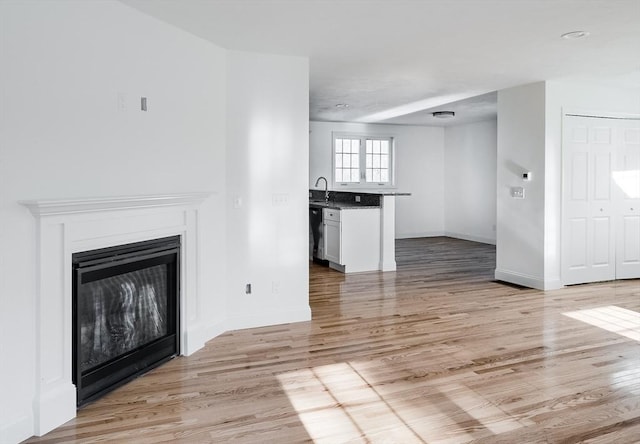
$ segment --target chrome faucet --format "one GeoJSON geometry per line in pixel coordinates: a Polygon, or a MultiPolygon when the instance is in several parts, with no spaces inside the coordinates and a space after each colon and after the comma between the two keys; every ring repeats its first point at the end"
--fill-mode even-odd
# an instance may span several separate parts
{"type": "Polygon", "coordinates": [[[315,187],[317,187],[321,179],[325,181],[325,203],[328,203],[329,198],[328,183],[327,179],[325,177],[321,176],[316,180],[315,187]]]}

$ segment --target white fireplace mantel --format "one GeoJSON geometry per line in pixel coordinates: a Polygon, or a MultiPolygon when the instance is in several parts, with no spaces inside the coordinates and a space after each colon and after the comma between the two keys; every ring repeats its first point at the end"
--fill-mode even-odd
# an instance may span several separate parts
{"type": "Polygon", "coordinates": [[[211,193],[187,193],[185,194],[157,195],[143,196],[123,196],[115,197],[56,200],[39,200],[21,201],[20,203],[28,208],[36,217],[95,212],[103,212],[111,210],[118,210],[151,208],[173,206],[185,204],[198,204],[211,195],[211,193]]]}
{"type": "Polygon", "coordinates": [[[34,200],[21,202],[36,218],[37,269],[36,274],[36,393],[34,403],[35,433],[40,436],[76,416],[76,391],[72,379],[72,253],[177,235],[181,236],[180,299],[180,338],[181,354],[188,355],[201,348],[206,340],[205,329],[198,313],[202,295],[199,290],[200,270],[198,249],[200,206],[211,194],[202,192],[165,195],[132,196],[63,200],[34,200]]]}

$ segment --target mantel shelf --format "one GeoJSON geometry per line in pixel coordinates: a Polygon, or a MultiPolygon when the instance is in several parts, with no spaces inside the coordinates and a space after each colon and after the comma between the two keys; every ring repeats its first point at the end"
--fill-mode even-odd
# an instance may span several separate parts
{"type": "Polygon", "coordinates": [[[121,210],[139,208],[146,208],[195,204],[199,204],[214,193],[208,192],[197,192],[193,193],[189,193],[158,195],[109,197],[101,198],[66,199],[32,200],[22,201],[18,202],[29,209],[33,215],[37,217],[105,211],[121,210]]]}

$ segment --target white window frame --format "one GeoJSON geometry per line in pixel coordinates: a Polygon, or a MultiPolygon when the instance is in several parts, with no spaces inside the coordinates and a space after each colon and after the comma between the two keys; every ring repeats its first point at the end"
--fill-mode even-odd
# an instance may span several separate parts
{"type": "Polygon", "coordinates": [[[395,189],[396,178],[395,175],[395,136],[387,134],[357,133],[345,132],[333,132],[331,143],[331,169],[332,185],[334,190],[338,191],[342,189],[361,189],[374,190],[372,189],[386,190],[395,189]],[[336,180],[336,139],[360,139],[359,160],[359,164],[360,182],[342,182],[336,180]],[[366,139],[383,140],[389,140],[389,181],[384,183],[374,182],[366,182],[366,139]]]}

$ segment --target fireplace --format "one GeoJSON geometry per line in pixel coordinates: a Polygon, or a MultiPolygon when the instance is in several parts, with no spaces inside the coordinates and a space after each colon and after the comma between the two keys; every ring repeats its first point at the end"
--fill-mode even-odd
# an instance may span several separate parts
{"type": "Polygon", "coordinates": [[[178,315],[180,236],[165,238],[76,253],[72,255],[73,275],[72,316],[73,320],[73,380],[77,390],[77,406],[83,405],[145,372],[176,356],[179,352],[179,319],[178,315]]]}
{"type": "Polygon", "coordinates": [[[202,320],[203,293],[200,289],[201,264],[200,249],[201,204],[210,197],[210,193],[185,193],[166,195],[105,197],[77,199],[21,201],[36,217],[36,262],[36,359],[33,432],[39,437],[76,416],[78,392],[75,382],[73,351],[75,342],[73,328],[73,265],[73,254],[144,242],[178,235],[180,242],[179,264],[176,272],[180,282],[175,315],[178,332],[179,355],[189,355],[203,347],[206,340],[214,336],[217,330],[202,320]]]}

